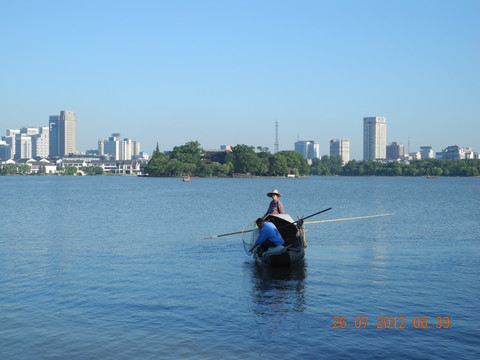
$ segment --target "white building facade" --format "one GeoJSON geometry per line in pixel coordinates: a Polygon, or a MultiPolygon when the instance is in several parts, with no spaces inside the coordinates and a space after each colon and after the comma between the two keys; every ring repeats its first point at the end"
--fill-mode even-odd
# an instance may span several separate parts
{"type": "Polygon", "coordinates": [[[110,155],[116,159],[114,160],[130,160],[140,154],[140,142],[131,139],[125,138],[121,141],[119,133],[113,133],[111,137],[107,140],[99,140],[98,145],[99,155],[110,155]]]}
{"type": "Polygon", "coordinates": [[[49,127],[45,126],[37,129],[39,130],[38,134],[32,135],[32,153],[33,157],[47,158],[49,155],[49,127]]]}
{"type": "Polygon", "coordinates": [[[342,158],[343,164],[348,163],[350,160],[350,143],[349,139],[334,139],[330,140],[330,156],[341,156],[342,158]]]}
{"type": "Polygon", "coordinates": [[[316,143],[312,140],[308,140],[310,141],[299,141],[295,142],[294,147],[295,151],[301,154],[305,159],[309,159],[309,160],[317,158],[320,158],[320,155],[319,144],[314,144],[316,143]]]}
{"type": "Polygon", "coordinates": [[[74,111],[61,111],[59,115],[53,115],[49,117],[49,155],[56,156],[63,156],[76,153],[77,149],[77,119],[74,111]]]}
{"type": "Polygon", "coordinates": [[[386,118],[382,117],[364,117],[363,155],[363,160],[386,159],[386,118]]]}
{"type": "Polygon", "coordinates": [[[435,154],[431,146],[422,146],[420,147],[421,159],[433,159],[435,155],[435,154]]]}

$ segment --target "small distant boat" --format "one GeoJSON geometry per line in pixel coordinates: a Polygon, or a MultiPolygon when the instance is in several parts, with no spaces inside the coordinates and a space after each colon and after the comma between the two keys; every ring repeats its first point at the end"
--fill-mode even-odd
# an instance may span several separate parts
{"type": "MultiPolygon", "coordinates": [[[[253,254],[254,259],[259,263],[266,264],[275,267],[287,267],[295,265],[305,258],[305,249],[307,245],[305,238],[305,232],[302,221],[294,221],[289,214],[270,214],[265,219],[265,221],[270,221],[277,227],[284,240],[284,247],[280,250],[267,255],[268,254],[262,254],[260,246],[255,250],[253,254]]],[[[252,235],[252,239],[256,239],[258,236],[258,228],[257,231],[252,235]]]]}
{"type": "Polygon", "coordinates": [[[427,174],[426,177],[428,179],[437,179],[437,176],[432,176],[427,174]]]}
{"type": "Polygon", "coordinates": [[[191,181],[191,177],[189,175],[184,177],[183,178],[183,182],[190,182],[191,181]]]}

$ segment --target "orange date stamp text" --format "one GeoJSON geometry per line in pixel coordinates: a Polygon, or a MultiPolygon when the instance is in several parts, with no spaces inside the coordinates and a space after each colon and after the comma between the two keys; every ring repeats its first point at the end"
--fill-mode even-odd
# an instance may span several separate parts
{"type": "Polygon", "coordinates": [[[448,329],[450,326],[450,320],[449,316],[437,316],[433,317],[425,316],[414,316],[412,321],[407,321],[404,316],[377,316],[376,319],[368,316],[355,316],[348,318],[345,316],[333,316],[333,329],[345,329],[349,328],[362,329],[370,328],[381,329],[405,329],[412,326],[416,329],[425,329],[429,328],[436,329],[448,329]]]}

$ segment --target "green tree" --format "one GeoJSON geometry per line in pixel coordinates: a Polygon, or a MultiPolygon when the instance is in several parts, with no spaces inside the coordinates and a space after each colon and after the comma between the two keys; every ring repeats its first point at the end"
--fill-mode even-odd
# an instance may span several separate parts
{"type": "Polygon", "coordinates": [[[18,172],[18,166],[15,164],[4,164],[2,167],[2,175],[16,175],[18,172]]]}
{"type": "Polygon", "coordinates": [[[64,171],[63,175],[71,176],[76,175],[77,171],[77,168],[73,166],[68,166],[64,168],[64,171]]]}
{"type": "Polygon", "coordinates": [[[289,151],[282,151],[277,154],[283,155],[285,159],[290,172],[293,173],[299,172],[297,173],[302,176],[310,174],[310,166],[307,160],[303,158],[301,154],[293,150],[289,151]]]}
{"type": "Polygon", "coordinates": [[[151,176],[163,176],[167,175],[167,165],[169,160],[169,156],[160,152],[158,142],[156,148],[154,151],[151,158],[145,167],[144,170],[145,173],[151,176]]]}
{"type": "Polygon", "coordinates": [[[17,168],[18,174],[22,175],[26,175],[31,173],[31,167],[25,164],[21,164],[23,165],[18,165],[17,168]]]}
{"type": "Polygon", "coordinates": [[[182,163],[187,163],[194,164],[197,166],[202,162],[202,156],[204,152],[200,145],[199,141],[191,141],[181,146],[177,146],[173,148],[173,152],[171,154],[171,158],[179,161],[182,163]]]}
{"type": "Polygon", "coordinates": [[[343,166],[342,175],[351,176],[358,176],[359,174],[359,168],[358,163],[356,160],[352,160],[345,164],[344,168],[343,166]]]}
{"type": "Polygon", "coordinates": [[[270,161],[269,174],[273,176],[284,176],[288,174],[289,170],[285,156],[280,153],[277,153],[272,156],[271,157],[270,161]]]}
{"type": "Polygon", "coordinates": [[[80,170],[84,172],[88,175],[91,176],[98,175],[102,175],[104,172],[102,167],[98,166],[88,166],[84,167],[80,167],[82,168],[80,170]]]}
{"type": "Polygon", "coordinates": [[[227,156],[227,162],[231,162],[233,165],[233,172],[245,174],[248,173],[259,175],[263,175],[269,170],[265,163],[263,163],[259,157],[255,152],[254,147],[240,144],[237,144],[233,149],[227,156]]]}

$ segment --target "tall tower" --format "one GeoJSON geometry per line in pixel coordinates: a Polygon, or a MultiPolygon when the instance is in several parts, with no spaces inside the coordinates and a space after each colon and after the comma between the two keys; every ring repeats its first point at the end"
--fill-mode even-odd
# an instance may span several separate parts
{"type": "Polygon", "coordinates": [[[71,153],[76,153],[76,117],[74,111],[60,111],[59,132],[59,139],[60,155],[67,155],[71,153]]]}
{"type": "Polygon", "coordinates": [[[60,119],[59,115],[51,115],[49,118],[49,156],[58,156],[59,154],[58,134],[58,130],[59,120],[60,119]]]}
{"type": "Polygon", "coordinates": [[[316,143],[312,140],[302,141],[298,140],[300,141],[295,142],[294,147],[295,151],[299,153],[306,159],[311,159],[320,158],[320,153],[319,144],[314,144],[316,143]]]}
{"type": "Polygon", "coordinates": [[[57,115],[50,116],[49,125],[50,145],[49,147],[51,156],[63,156],[72,153],[76,153],[76,114],[72,111],[61,111],[59,116],[57,115]]]}
{"type": "Polygon", "coordinates": [[[276,121],[275,124],[275,140],[274,149],[274,153],[278,153],[279,151],[278,133],[278,121],[276,121]]]}
{"type": "Polygon", "coordinates": [[[330,156],[341,156],[343,164],[348,163],[350,159],[350,144],[349,139],[333,139],[331,140],[330,141],[330,156]]]}
{"type": "Polygon", "coordinates": [[[386,118],[382,117],[364,117],[363,156],[363,160],[386,159],[386,118]]]}

